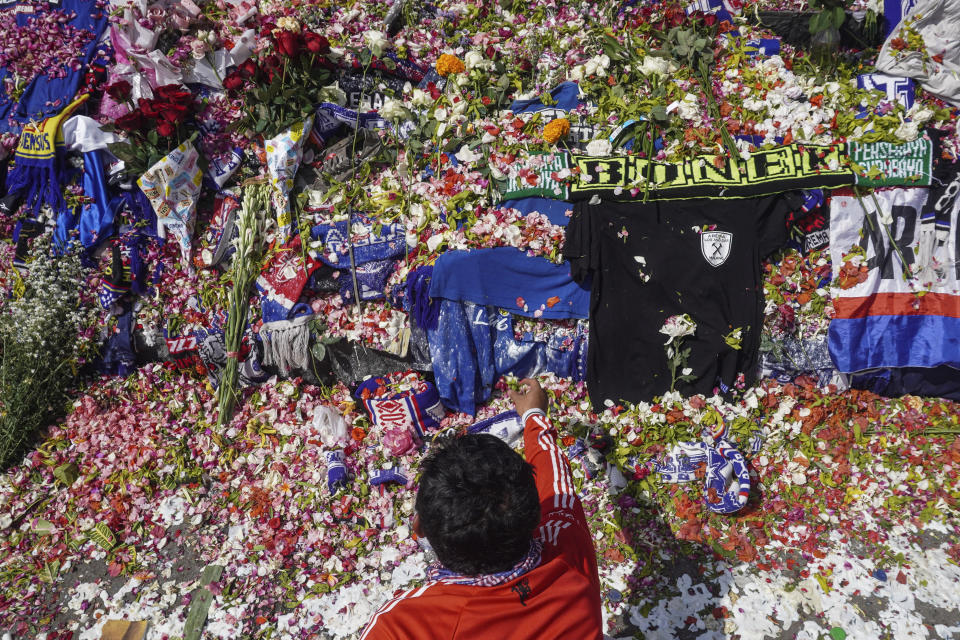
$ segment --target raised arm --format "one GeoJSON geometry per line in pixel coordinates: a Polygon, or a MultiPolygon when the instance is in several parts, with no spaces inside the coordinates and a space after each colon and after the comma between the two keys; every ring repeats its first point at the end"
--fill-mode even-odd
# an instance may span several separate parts
{"type": "Polygon", "coordinates": [[[546,416],[548,403],[546,393],[535,379],[521,380],[521,389],[517,391],[510,390],[509,394],[524,425],[524,451],[526,459],[534,467],[537,487],[541,505],[541,519],[545,520],[549,514],[558,511],[567,511],[586,527],[586,522],[581,503],[575,492],[570,464],[566,456],[557,445],[557,432],[546,416]]]}

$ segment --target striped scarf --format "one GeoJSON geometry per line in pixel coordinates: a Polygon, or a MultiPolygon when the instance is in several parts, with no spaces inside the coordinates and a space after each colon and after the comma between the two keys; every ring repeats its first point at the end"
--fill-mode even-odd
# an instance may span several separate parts
{"type": "Polygon", "coordinates": [[[26,205],[38,214],[42,206],[47,205],[57,212],[67,207],[63,195],[63,189],[66,179],[65,148],[61,125],[82,103],[88,99],[89,94],[83,94],[71,103],[60,113],[42,120],[39,124],[31,123],[24,127],[15,154],[15,166],[9,173],[7,180],[8,194],[24,194],[26,205]]]}
{"type": "Polygon", "coordinates": [[[430,567],[427,572],[428,581],[442,580],[448,584],[453,584],[490,587],[505,584],[527,573],[539,565],[541,560],[542,544],[541,540],[533,539],[530,544],[530,549],[522,559],[510,569],[498,573],[475,576],[467,576],[456,573],[438,564],[430,567]]]}

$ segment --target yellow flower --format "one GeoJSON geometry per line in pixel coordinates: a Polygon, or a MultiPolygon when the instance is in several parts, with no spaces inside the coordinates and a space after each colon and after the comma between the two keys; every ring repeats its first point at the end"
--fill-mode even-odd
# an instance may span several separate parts
{"type": "Polygon", "coordinates": [[[450,74],[461,73],[465,71],[465,66],[463,62],[455,56],[448,54],[443,54],[436,60],[436,70],[441,77],[448,77],[450,74]]]}
{"type": "Polygon", "coordinates": [[[567,135],[570,130],[570,123],[568,119],[564,118],[558,118],[545,125],[543,132],[543,137],[545,141],[552,144],[556,143],[561,138],[567,135]]]}

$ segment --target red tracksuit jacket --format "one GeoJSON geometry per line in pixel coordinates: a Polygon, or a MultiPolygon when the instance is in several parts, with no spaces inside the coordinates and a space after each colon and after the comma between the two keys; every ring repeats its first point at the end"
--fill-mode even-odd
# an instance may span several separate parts
{"type": "Polygon", "coordinates": [[[569,462],[556,443],[556,432],[546,417],[538,412],[528,416],[525,423],[524,444],[526,459],[534,468],[541,509],[541,521],[536,536],[543,545],[539,564],[520,576],[497,586],[453,584],[443,578],[427,582],[424,586],[399,593],[382,607],[369,623],[360,640],[600,640],[602,636],[600,588],[595,551],[582,506],[574,490],[569,462]]]}

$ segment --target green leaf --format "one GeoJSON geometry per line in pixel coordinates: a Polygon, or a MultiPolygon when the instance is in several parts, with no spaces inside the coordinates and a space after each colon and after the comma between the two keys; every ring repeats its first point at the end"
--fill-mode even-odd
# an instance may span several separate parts
{"type": "Polygon", "coordinates": [[[320,341],[315,341],[311,348],[311,352],[316,360],[321,361],[325,358],[326,352],[326,346],[320,341]]]}
{"type": "Polygon", "coordinates": [[[33,531],[41,535],[48,535],[52,534],[56,527],[50,522],[44,519],[39,519],[34,523],[33,527],[33,531]]]}
{"type": "Polygon", "coordinates": [[[158,133],[156,129],[151,129],[147,134],[147,139],[151,144],[156,145],[158,144],[158,133]]]}
{"type": "Polygon", "coordinates": [[[89,539],[106,551],[110,551],[116,544],[116,538],[108,526],[104,523],[98,523],[86,533],[89,539]]]}
{"type": "Polygon", "coordinates": [[[139,155],[131,144],[127,142],[116,142],[114,143],[108,143],[108,148],[113,155],[126,163],[137,160],[139,155]]]}
{"type": "Polygon", "coordinates": [[[79,467],[74,463],[67,463],[56,468],[53,472],[54,477],[62,482],[65,486],[69,487],[73,485],[79,475],[79,467]]]}
{"type": "Polygon", "coordinates": [[[219,579],[222,574],[223,566],[217,565],[209,565],[204,570],[200,579],[201,586],[194,591],[190,607],[184,628],[184,640],[199,640],[204,626],[213,597],[212,593],[205,587],[219,579]]]}
{"type": "Polygon", "coordinates": [[[820,12],[811,17],[809,24],[809,32],[812,34],[817,34],[825,28],[821,26],[824,22],[824,12],[820,12]]]}
{"type": "Polygon", "coordinates": [[[837,6],[833,8],[831,16],[831,23],[834,28],[839,29],[843,24],[846,18],[845,12],[843,6],[837,6]]]}
{"type": "Polygon", "coordinates": [[[668,121],[670,117],[667,113],[665,105],[656,105],[650,110],[650,114],[651,118],[657,121],[664,122],[668,121]]]}
{"type": "Polygon", "coordinates": [[[46,563],[39,576],[41,580],[51,584],[55,582],[59,573],[60,565],[60,560],[55,560],[51,563],[46,563]]]}

